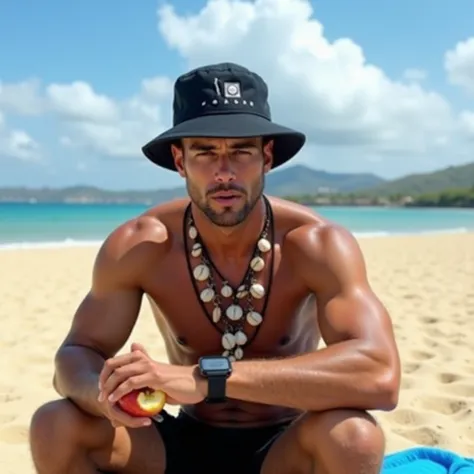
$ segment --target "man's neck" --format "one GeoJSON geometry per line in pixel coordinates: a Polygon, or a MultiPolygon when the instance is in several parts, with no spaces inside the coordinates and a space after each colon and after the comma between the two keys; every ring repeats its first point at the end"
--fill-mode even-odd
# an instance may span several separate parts
{"type": "Polygon", "coordinates": [[[219,227],[214,224],[192,203],[193,218],[197,228],[199,235],[211,254],[220,259],[238,259],[243,257],[247,258],[254,248],[257,240],[263,228],[265,217],[265,204],[263,198],[260,198],[244,222],[232,227],[219,227]]]}

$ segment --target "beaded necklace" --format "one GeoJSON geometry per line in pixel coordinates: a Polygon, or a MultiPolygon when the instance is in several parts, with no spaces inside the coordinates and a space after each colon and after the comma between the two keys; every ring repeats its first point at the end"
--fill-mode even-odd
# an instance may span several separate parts
{"type": "Polygon", "coordinates": [[[263,228],[254,247],[247,270],[239,285],[235,289],[222,274],[213,262],[206,247],[199,234],[191,212],[191,203],[185,210],[183,222],[183,235],[188,269],[195,293],[206,316],[213,326],[221,335],[222,354],[232,361],[243,359],[244,353],[244,348],[253,341],[262,325],[272,286],[274,261],[274,222],[272,210],[268,199],[263,195],[266,209],[266,215],[263,228]],[[268,281],[268,291],[266,291],[263,281],[263,271],[267,264],[270,259],[270,269],[268,281]],[[263,302],[260,312],[256,307],[256,303],[263,302]],[[220,286],[213,274],[214,273],[220,278],[220,286]],[[248,333],[253,330],[253,334],[248,333]]]}

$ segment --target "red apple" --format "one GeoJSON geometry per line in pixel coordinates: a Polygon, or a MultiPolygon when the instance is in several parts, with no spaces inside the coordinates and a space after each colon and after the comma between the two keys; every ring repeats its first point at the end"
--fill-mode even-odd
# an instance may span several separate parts
{"type": "Polygon", "coordinates": [[[141,389],[139,390],[134,390],[118,400],[118,404],[122,410],[132,416],[141,417],[151,417],[159,413],[163,408],[166,402],[166,394],[162,391],[156,391],[149,389],[141,389]]]}

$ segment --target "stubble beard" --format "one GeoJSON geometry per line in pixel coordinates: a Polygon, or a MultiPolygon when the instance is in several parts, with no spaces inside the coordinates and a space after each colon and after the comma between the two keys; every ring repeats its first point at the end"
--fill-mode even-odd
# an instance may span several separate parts
{"type": "MultiPolygon", "coordinates": [[[[256,205],[262,196],[265,183],[265,177],[263,173],[251,194],[250,199],[246,199],[244,206],[240,209],[236,211],[231,210],[231,208],[227,209],[220,213],[216,212],[210,205],[207,197],[199,199],[199,194],[192,184],[186,179],[186,185],[189,196],[191,200],[198,208],[212,223],[218,227],[228,228],[237,226],[245,221],[256,205]]],[[[222,190],[226,189],[223,185],[222,190]]]]}

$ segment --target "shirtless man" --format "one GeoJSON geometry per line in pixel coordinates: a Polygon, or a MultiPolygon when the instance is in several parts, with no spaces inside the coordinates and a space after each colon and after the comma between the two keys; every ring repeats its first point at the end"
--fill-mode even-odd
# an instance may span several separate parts
{"type": "Polygon", "coordinates": [[[38,408],[31,421],[30,440],[33,459],[38,474],[85,474],[101,472],[140,474],[316,474],[379,474],[385,448],[383,432],[367,410],[392,410],[397,405],[400,377],[399,357],[388,313],[369,285],[360,249],[350,233],[304,207],[263,195],[265,174],[293,157],[305,143],[304,135],[271,122],[265,83],[259,76],[235,64],[220,64],[197,69],[179,78],[175,84],[174,127],[147,144],[142,151],[155,164],[178,172],[186,181],[189,198],[160,205],[121,225],[109,235],[96,256],[91,288],[76,311],[70,330],[56,355],[54,385],[61,398],[38,408]],[[147,387],[164,391],[170,403],[181,405],[177,418],[164,411],[162,421],[128,416],[114,402],[132,389],[147,387]],[[129,338],[140,310],[143,295],[147,296],[166,346],[169,362],[154,361],[139,341],[117,356],[129,338]],[[326,347],[317,348],[321,335],[326,347]]]}

